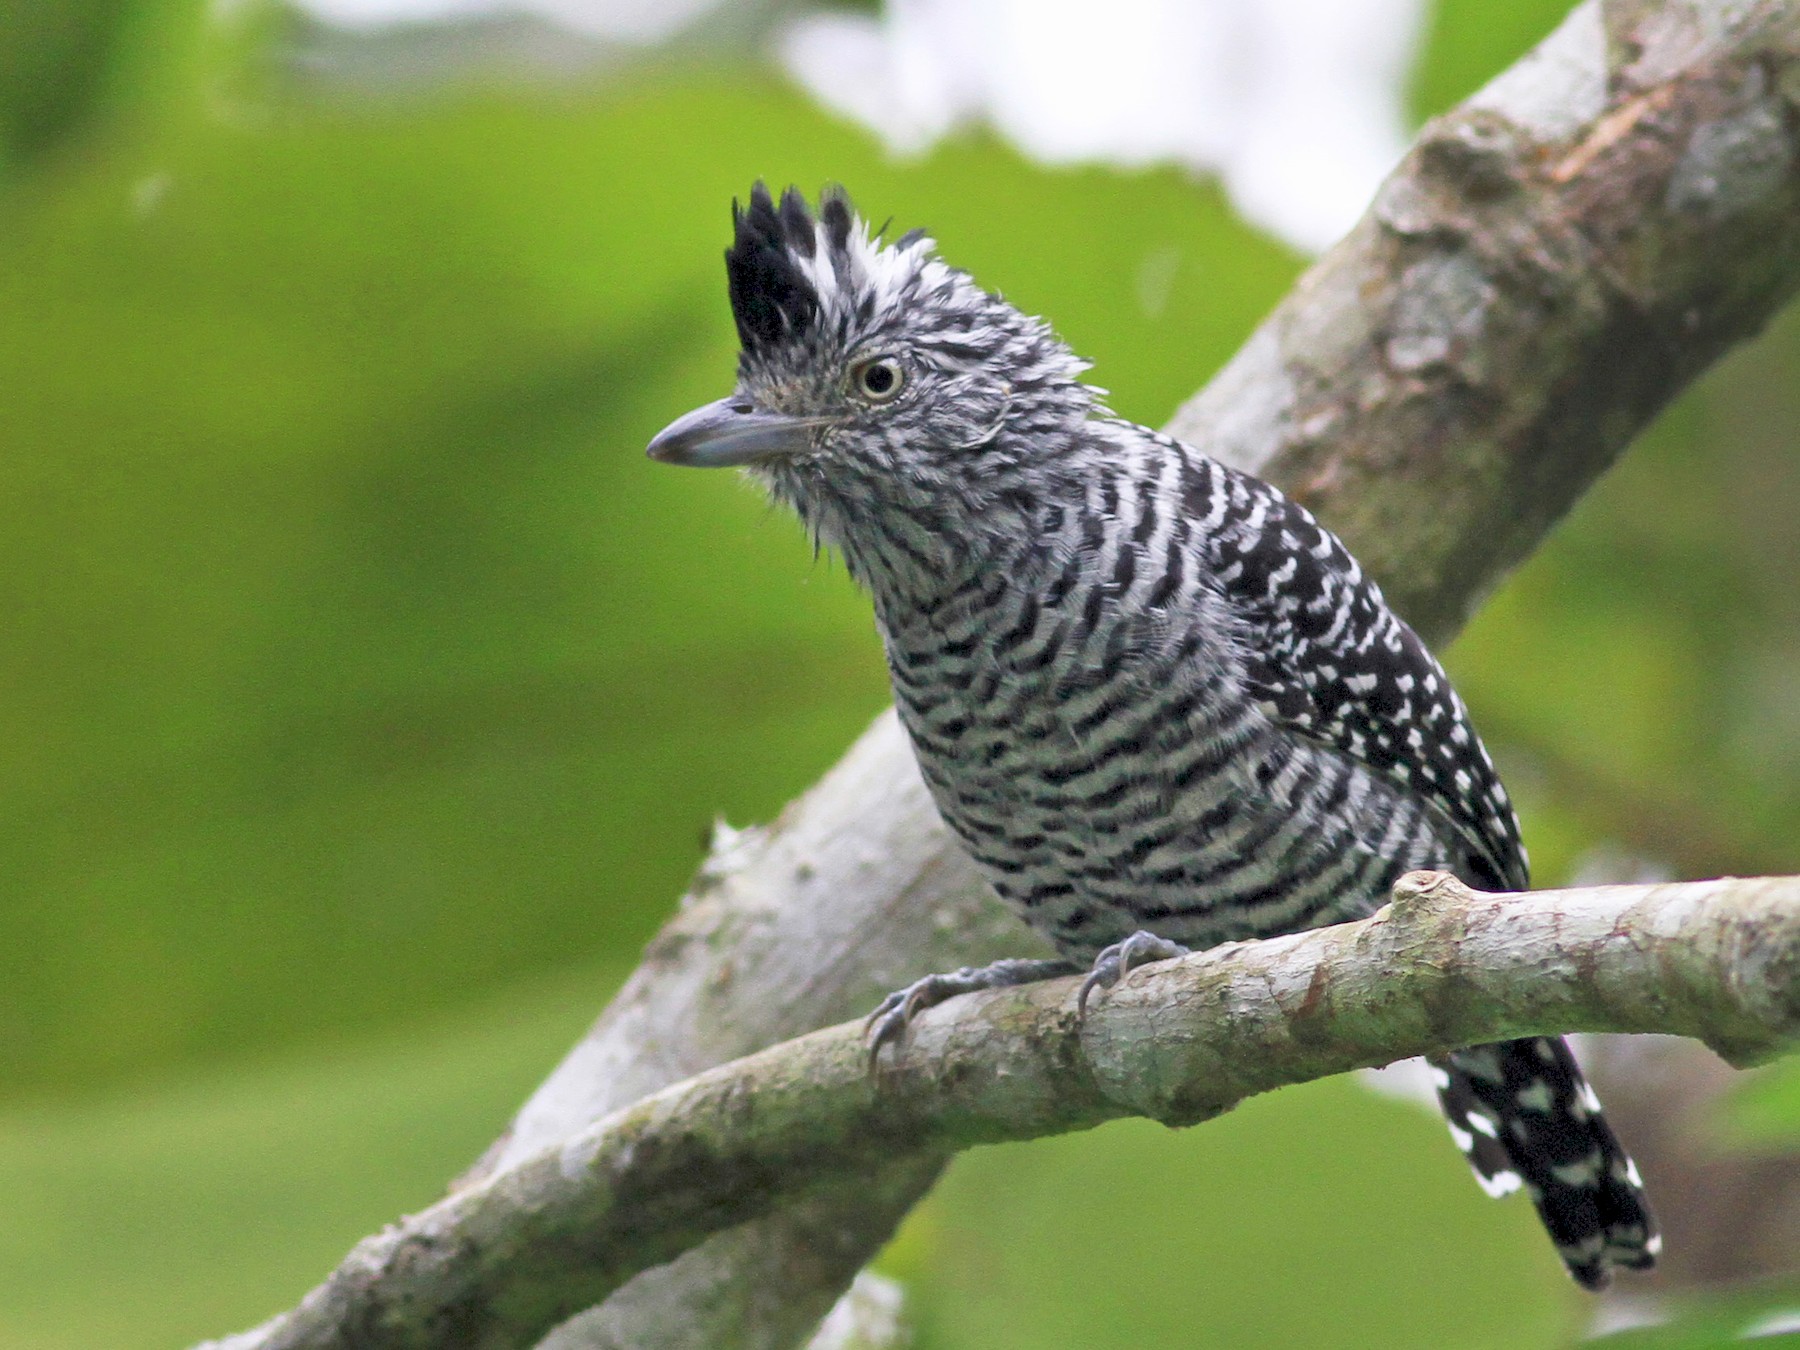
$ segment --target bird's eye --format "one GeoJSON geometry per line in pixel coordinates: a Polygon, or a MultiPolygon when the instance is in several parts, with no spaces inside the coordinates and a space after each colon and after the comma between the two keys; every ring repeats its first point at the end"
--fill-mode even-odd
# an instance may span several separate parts
{"type": "Polygon", "coordinates": [[[852,370],[852,381],[857,392],[868,401],[878,403],[889,401],[898,395],[904,383],[904,373],[898,361],[891,357],[878,357],[860,363],[852,370]]]}

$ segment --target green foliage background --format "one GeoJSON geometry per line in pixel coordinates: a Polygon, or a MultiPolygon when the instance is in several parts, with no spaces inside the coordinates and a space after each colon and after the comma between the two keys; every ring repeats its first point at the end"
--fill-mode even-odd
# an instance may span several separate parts
{"type": "MultiPolygon", "coordinates": [[[[821,771],[886,700],[865,605],[741,484],[648,465],[640,447],[669,417],[727,389],[734,351],[719,265],[730,199],[753,180],[848,183],[872,215],[930,226],[951,258],[1059,325],[1125,413],[1155,424],[1224,360],[1297,274],[1300,262],[1235,219],[1216,191],[1171,173],[1046,172],[980,135],[899,166],[750,60],[653,65],[591,85],[532,89],[472,81],[386,101],[295,86],[273,64],[285,27],[263,10],[209,24],[196,0],[0,2],[0,1067],[0,1347],[175,1346],[257,1321],[313,1284],[361,1234],[441,1193],[590,1019],[680,891],[711,819],[761,820],[821,771]]],[[[1429,1117],[1336,1081],[1266,1099],[1187,1135],[1134,1124],[964,1159],[886,1258],[912,1288],[924,1346],[1553,1345],[1584,1317],[1523,1207],[1487,1205],[1429,1117]]],[[[1790,322],[1689,395],[1486,611],[1450,659],[1520,798],[1541,882],[1555,882],[1598,840],[1645,848],[1691,874],[1794,868],[1800,760],[1800,467],[1800,328],[1790,322]]],[[[1421,116],[1454,102],[1549,29],[1561,4],[1442,0],[1415,85],[1421,116]]],[[[1758,1127],[1783,1138],[1800,1118],[1800,1089],[1777,1077],[1758,1096],[1758,1127]]]]}

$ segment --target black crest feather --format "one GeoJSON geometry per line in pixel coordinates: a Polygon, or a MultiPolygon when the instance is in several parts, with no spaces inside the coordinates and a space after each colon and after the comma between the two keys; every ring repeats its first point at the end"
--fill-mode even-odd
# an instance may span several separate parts
{"type": "Polygon", "coordinates": [[[790,186],[783,194],[780,202],[779,213],[789,247],[808,258],[813,257],[815,252],[815,234],[814,223],[804,198],[797,188],[790,186]]]}
{"type": "Polygon", "coordinates": [[[841,252],[847,250],[853,226],[854,213],[848,196],[841,187],[828,187],[821,195],[821,219],[825,227],[831,249],[841,252]]]}
{"type": "MultiPolygon", "coordinates": [[[[817,245],[814,220],[800,191],[791,187],[783,193],[778,208],[765,184],[759,181],[753,186],[747,208],[733,201],[734,244],[725,252],[730,300],[741,343],[746,349],[778,342],[814,324],[819,312],[819,297],[795,257],[813,258],[817,245]]],[[[850,225],[848,206],[835,196],[825,199],[823,216],[834,247],[839,233],[832,207],[836,206],[843,219],[842,236],[847,242],[850,225]]]]}

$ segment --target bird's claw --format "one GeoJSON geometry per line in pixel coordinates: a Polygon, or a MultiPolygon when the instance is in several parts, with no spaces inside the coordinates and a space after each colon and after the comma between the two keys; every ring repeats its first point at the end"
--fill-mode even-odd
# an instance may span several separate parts
{"type": "Polygon", "coordinates": [[[1080,986],[1077,1000],[1078,1018],[1084,1018],[1089,997],[1096,988],[1109,990],[1128,976],[1135,967],[1190,954],[1189,948],[1140,929],[1121,941],[1102,950],[1089,973],[1080,986]]]}
{"type": "Polygon", "coordinates": [[[965,967],[953,973],[929,975],[888,994],[865,1019],[864,1030],[868,1042],[869,1070],[872,1075],[877,1070],[881,1049],[890,1042],[897,1047],[901,1044],[912,1021],[923,1010],[969,989],[975,970],[965,967]]]}
{"type": "Polygon", "coordinates": [[[891,1043],[899,1048],[913,1019],[924,1010],[962,994],[981,990],[1008,987],[1073,973],[1073,968],[1063,960],[1003,959],[982,967],[963,967],[953,972],[928,975],[887,995],[865,1020],[864,1030],[868,1043],[870,1073],[877,1071],[881,1047],[891,1043]]]}
{"type": "Polygon", "coordinates": [[[903,1037],[911,1015],[906,1006],[912,986],[892,992],[865,1018],[863,1029],[867,1044],[868,1069],[871,1076],[878,1070],[881,1048],[891,1040],[897,1044],[903,1037]]]}

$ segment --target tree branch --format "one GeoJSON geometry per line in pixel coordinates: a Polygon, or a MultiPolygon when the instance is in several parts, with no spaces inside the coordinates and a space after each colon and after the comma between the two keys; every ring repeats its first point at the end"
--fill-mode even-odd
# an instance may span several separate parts
{"type": "Polygon", "coordinates": [[[1224,370],[1177,414],[1169,430],[1216,456],[1272,479],[1330,523],[1427,641],[1447,641],[1501,576],[1518,563],[1668,401],[1730,346],[1758,332],[1800,281],[1800,6],[1775,0],[1589,0],[1529,55],[1452,113],[1429,124],[1352,233],[1318,263],[1224,370]]]}
{"type": "Polygon", "coordinates": [[[860,1022],[816,1032],[667,1088],[361,1244],[337,1274],[283,1319],[228,1345],[237,1350],[335,1350],[369,1346],[497,1350],[529,1343],[564,1317],[720,1230],[770,1212],[782,1198],[859,1182],[894,1159],[1083,1129],[1129,1114],[1183,1126],[1208,1119],[1259,1092],[1408,1056],[1521,1035],[1578,1031],[1674,1032],[1700,1038],[1738,1065],[1769,1059],[1800,1037],[1800,877],[1484,895],[1439,872],[1403,877],[1392,903],[1368,920],[1259,942],[1230,944],[1134,975],[1077,1021],[1074,978],[961,999],[921,1017],[905,1050],[871,1076],[860,1022]]]}
{"type": "MultiPolygon", "coordinates": [[[[1532,55],[1422,135],[1365,220],[1303,279],[1227,368],[1177,415],[1171,429],[1204,451],[1281,483],[1336,529],[1430,642],[1446,642],[1485,592],[1530,549],[1670,397],[1733,343],[1758,330],[1800,283],[1800,17],[1779,0],[1588,0],[1532,55]]],[[[489,1193],[496,1175],[669,1083],[867,1008],[881,993],[931,969],[1042,951],[1041,942],[1001,908],[942,830],[891,714],[880,719],[832,774],[769,828],[723,840],[639,971],[449,1203],[489,1193]]],[[[558,1350],[790,1349],[936,1174],[932,1159],[913,1156],[834,1194],[823,1179],[804,1203],[720,1236],[633,1282],[551,1338],[558,1350]]],[[[521,1292],[553,1277],[547,1252],[514,1261],[521,1292]]]]}

